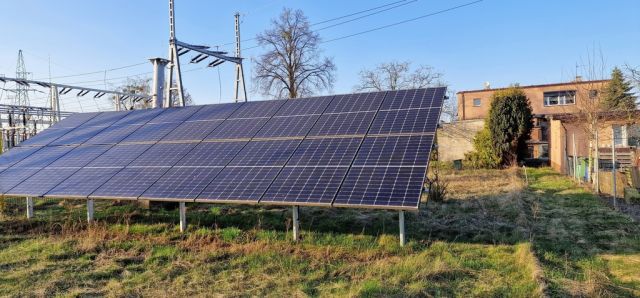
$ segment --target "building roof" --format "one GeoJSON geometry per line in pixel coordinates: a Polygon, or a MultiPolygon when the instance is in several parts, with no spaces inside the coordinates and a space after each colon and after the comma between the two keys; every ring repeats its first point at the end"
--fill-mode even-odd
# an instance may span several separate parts
{"type": "MultiPolygon", "coordinates": [[[[608,80],[590,80],[588,81],[575,81],[559,83],[541,84],[537,85],[517,86],[520,88],[533,88],[548,87],[559,86],[570,85],[596,83],[602,83],[610,81],[608,80]]],[[[504,90],[509,88],[511,87],[503,87],[501,88],[494,88],[484,89],[470,90],[460,91],[456,93],[458,94],[469,93],[474,92],[493,91],[504,90]]]]}

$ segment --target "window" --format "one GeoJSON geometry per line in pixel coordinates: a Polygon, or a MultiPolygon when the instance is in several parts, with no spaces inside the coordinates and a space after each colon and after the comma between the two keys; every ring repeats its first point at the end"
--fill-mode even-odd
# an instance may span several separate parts
{"type": "Polygon", "coordinates": [[[553,92],[544,92],[544,105],[549,106],[566,105],[575,104],[575,91],[555,91],[553,92]]]}
{"type": "Polygon", "coordinates": [[[589,98],[592,99],[596,99],[598,96],[598,90],[589,90],[589,98]]]}
{"type": "Polygon", "coordinates": [[[473,105],[474,107],[478,107],[481,106],[481,99],[479,98],[474,98],[473,101],[473,105]]]}
{"type": "Polygon", "coordinates": [[[614,143],[616,147],[626,147],[627,145],[627,127],[624,125],[613,125],[613,131],[614,143]]]}

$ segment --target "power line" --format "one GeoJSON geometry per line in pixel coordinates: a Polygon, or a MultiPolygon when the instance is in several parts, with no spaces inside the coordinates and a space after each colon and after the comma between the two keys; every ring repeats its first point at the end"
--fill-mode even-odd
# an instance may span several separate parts
{"type": "Polygon", "coordinates": [[[119,70],[138,66],[148,64],[148,62],[142,62],[140,63],[132,64],[119,67],[116,68],[106,69],[98,71],[89,72],[76,74],[72,75],[67,75],[48,78],[42,78],[36,80],[56,79],[83,76],[95,74],[100,74],[106,72],[119,70]]]}
{"type": "MultiPolygon", "coordinates": [[[[396,1],[379,6],[363,10],[333,18],[314,23],[309,26],[314,26],[327,23],[357,15],[379,9],[394,5],[399,3],[403,3],[394,7],[388,8],[375,13],[364,16],[348,21],[335,25],[331,25],[317,30],[322,30],[355,20],[370,16],[375,14],[402,6],[416,1],[418,0],[411,0],[413,1],[405,0],[399,0],[401,1],[396,1]],[[403,2],[409,1],[408,3],[404,3],[403,2]]],[[[234,42],[229,42],[217,46],[222,47],[235,44],[235,40],[234,42]]],[[[257,38],[254,37],[242,40],[240,42],[244,42],[256,40],[257,38]]]]}

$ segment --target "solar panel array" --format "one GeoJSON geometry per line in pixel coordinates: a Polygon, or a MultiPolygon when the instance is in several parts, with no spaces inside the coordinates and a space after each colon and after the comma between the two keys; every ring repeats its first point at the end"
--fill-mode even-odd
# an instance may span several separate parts
{"type": "Polygon", "coordinates": [[[0,156],[0,192],[3,196],[116,199],[139,199],[199,202],[227,202],[407,209],[417,209],[446,88],[422,89],[329,96],[311,98],[129,111],[74,114],[0,156]]]}

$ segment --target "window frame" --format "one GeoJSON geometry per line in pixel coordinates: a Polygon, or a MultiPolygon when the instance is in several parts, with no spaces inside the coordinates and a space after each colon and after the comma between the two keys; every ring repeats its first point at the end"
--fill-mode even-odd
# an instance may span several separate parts
{"type": "Polygon", "coordinates": [[[482,98],[473,98],[472,101],[472,106],[475,107],[480,107],[482,103],[482,98]],[[476,105],[476,101],[478,102],[476,105]]]}
{"type": "Polygon", "coordinates": [[[572,105],[576,105],[576,90],[561,90],[559,91],[549,91],[543,92],[543,103],[544,107],[565,106],[572,105]],[[569,102],[568,99],[572,99],[569,102]]]}

